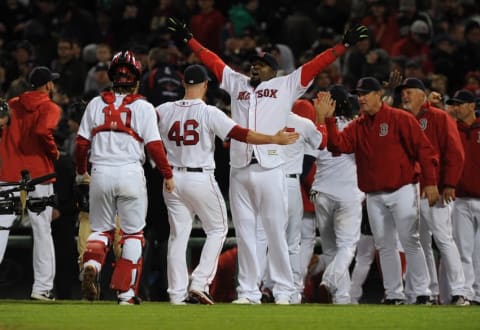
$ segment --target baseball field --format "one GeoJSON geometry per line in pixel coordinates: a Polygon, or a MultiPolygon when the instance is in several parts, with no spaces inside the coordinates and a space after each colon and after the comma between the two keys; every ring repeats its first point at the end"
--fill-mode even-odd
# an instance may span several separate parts
{"type": "Polygon", "coordinates": [[[138,306],[120,306],[112,302],[60,301],[49,303],[14,300],[0,300],[0,330],[33,329],[164,329],[189,329],[204,330],[221,329],[228,330],[241,329],[245,330],[262,329],[410,329],[480,329],[480,306],[463,307],[445,306],[402,306],[360,305],[340,306],[313,304],[282,306],[273,305],[241,306],[229,304],[217,304],[212,306],[198,305],[173,306],[167,303],[146,302],[138,306]]]}

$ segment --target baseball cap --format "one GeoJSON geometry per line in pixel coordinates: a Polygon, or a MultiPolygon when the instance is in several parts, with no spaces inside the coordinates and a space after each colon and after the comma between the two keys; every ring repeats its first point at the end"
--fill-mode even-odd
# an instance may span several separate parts
{"type": "Polygon", "coordinates": [[[415,88],[420,89],[423,91],[427,90],[426,89],[424,84],[420,79],[410,77],[412,78],[406,78],[401,85],[398,86],[394,89],[398,92],[402,91],[403,89],[410,88],[415,88]]]}
{"type": "Polygon", "coordinates": [[[410,31],[413,33],[423,35],[428,35],[429,33],[429,28],[426,22],[425,22],[421,20],[415,20],[410,27],[410,31]]]}
{"type": "Polygon", "coordinates": [[[278,69],[278,64],[275,58],[272,54],[265,52],[261,52],[257,54],[250,57],[250,62],[259,61],[261,61],[265,63],[270,66],[273,70],[277,71],[278,69]]]}
{"type": "Polygon", "coordinates": [[[473,93],[468,90],[462,89],[463,90],[458,90],[454,95],[453,97],[446,101],[446,104],[450,105],[457,104],[471,103],[475,103],[475,98],[473,93]]]}
{"type": "Polygon", "coordinates": [[[357,83],[355,90],[351,91],[354,93],[362,93],[375,91],[379,91],[381,90],[381,86],[379,82],[376,78],[372,77],[365,77],[360,79],[357,83]]]}
{"type": "Polygon", "coordinates": [[[184,80],[186,84],[191,85],[200,83],[205,81],[209,81],[210,80],[208,74],[208,73],[204,66],[196,64],[187,67],[184,72],[184,80]]]}
{"type": "Polygon", "coordinates": [[[51,81],[58,79],[61,76],[57,73],[55,73],[51,72],[49,68],[44,66],[37,66],[30,72],[29,77],[28,79],[33,88],[36,88],[45,84],[51,81]]]}

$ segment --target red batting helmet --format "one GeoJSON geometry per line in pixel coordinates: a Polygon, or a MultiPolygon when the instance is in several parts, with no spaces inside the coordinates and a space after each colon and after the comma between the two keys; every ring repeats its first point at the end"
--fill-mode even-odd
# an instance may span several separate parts
{"type": "Polygon", "coordinates": [[[114,86],[133,86],[140,78],[142,68],[141,63],[135,59],[133,52],[127,50],[115,54],[110,64],[108,71],[108,75],[114,86]]]}

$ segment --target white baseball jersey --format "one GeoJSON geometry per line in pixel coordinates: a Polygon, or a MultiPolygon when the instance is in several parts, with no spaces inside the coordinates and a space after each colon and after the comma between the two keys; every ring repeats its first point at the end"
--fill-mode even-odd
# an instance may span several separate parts
{"type": "Polygon", "coordinates": [[[189,167],[209,169],[215,169],[214,155],[215,143],[215,135],[219,136],[223,141],[236,124],[232,119],[216,107],[207,105],[205,102],[199,99],[192,99],[165,103],[157,107],[156,110],[159,116],[159,128],[161,136],[167,152],[167,156],[171,165],[175,167],[189,167]]]}
{"type": "MultiPolygon", "coordinates": [[[[295,100],[305,92],[309,85],[301,86],[301,68],[286,76],[278,77],[262,82],[255,88],[249,84],[249,77],[234,71],[230,67],[226,66],[223,71],[222,81],[220,87],[228,92],[231,96],[231,107],[232,119],[241,126],[246,127],[264,134],[274,134],[285,127],[288,115],[295,100]]],[[[265,168],[273,168],[282,165],[284,161],[282,155],[284,148],[278,145],[269,144],[263,145],[252,145],[232,140],[230,150],[231,166],[235,168],[246,167],[250,162],[253,151],[261,166],[265,168]]]]}
{"type": "Polygon", "coordinates": [[[311,120],[304,118],[293,113],[289,113],[287,124],[287,129],[293,128],[294,131],[300,134],[299,138],[295,143],[284,147],[284,155],[286,163],[284,164],[285,174],[301,174],[302,172],[303,159],[308,145],[313,149],[318,149],[323,140],[323,136],[321,132],[319,132],[311,120]]]}
{"type": "MultiPolygon", "coordinates": [[[[334,156],[326,149],[320,150],[316,161],[317,167],[313,183],[311,189],[320,192],[327,194],[332,198],[339,201],[360,200],[364,198],[364,194],[358,189],[356,166],[355,158],[354,154],[342,154],[334,156]]],[[[347,125],[349,121],[342,117],[337,117],[337,126],[339,130],[343,130],[347,125]]]]}
{"type": "MultiPolygon", "coordinates": [[[[95,128],[105,124],[107,107],[101,96],[97,96],[89,102],[87,106],[79,128],[78,134],[91,142],[90,160],[91,164],[111,166],[120,166],[138,162],[143,163],[145,159],[144,146],[150,142],[160,140],[160,136],[156,125],[157,119],[153,105],[143,99],[139,99],[127,105],[125,110],[121,115],[122,121],[143,139],[143,144],[132,136],[126,133],[121,133],[114,131],[102,131],[93,136],[91,131],[95,128]]],[[[125,96],[121,94],[115,94],[115,100],[114,105],[116,109],[120,106],[125,96]]]]}

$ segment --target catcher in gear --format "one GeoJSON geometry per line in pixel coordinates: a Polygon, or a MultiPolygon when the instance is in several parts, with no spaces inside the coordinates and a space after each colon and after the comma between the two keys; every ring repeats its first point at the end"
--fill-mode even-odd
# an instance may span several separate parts
{"type": "Polygon", "coordinates": [[[103,93],[89,102],[79,128],[76,147],[77,182],[83,182],[88,178],[87,167],[88,152],[91,164],[90,195],[89,199],[91,232],[83,258],[83,267],[82,296],[88,300],[99,299],[99,290],[98,279],[111,244],[116,226],[115,221],[118,214],[120,220],[122,253],[115,266],[112,276],[110,287],[117,292],[118,303],[122,305],[139,304],[138,291],[142,268],[142,250],[144,243],[143,231],[147,208],[147,194],[142,164],[145,160],[145,148],[156,165],[165,178],[164,183],[166,192],[172,192],[174,187],[172,170],[167,160],[157,126],[157,118],[153,105],[146,101],[137,93],[141,71],[141,64],[129,50],[118,53],[113,57],[108,72],[110,78],[113,83],[113,91],[103,93]]]}

